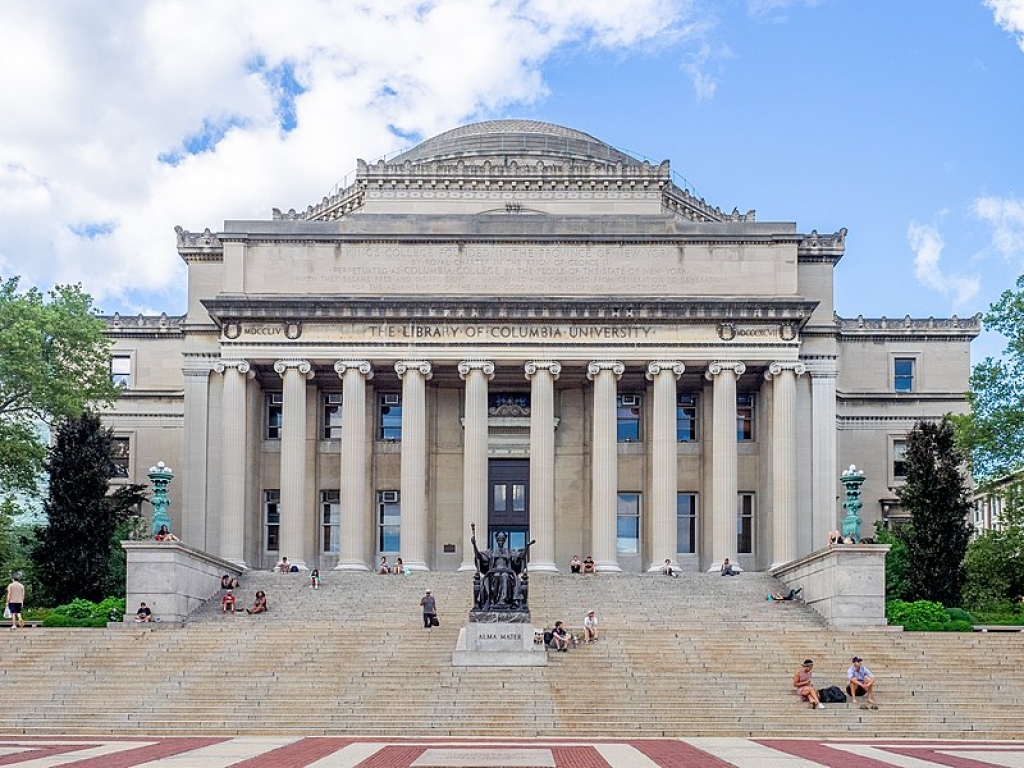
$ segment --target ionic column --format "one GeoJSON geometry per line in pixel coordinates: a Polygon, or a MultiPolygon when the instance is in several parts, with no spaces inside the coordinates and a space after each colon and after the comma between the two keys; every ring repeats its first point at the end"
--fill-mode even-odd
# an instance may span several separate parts
{"type": "Polygon", "coordinates": [[[745,370],[745,365],[738,361],[715,361],[709,365],[705,375],[707,379],[713,381],[712,452],[712,488],[711,511],[712,539],[711,555],[713,560],[710,570],[718,570],[725,556],[735,558],[737,541],[737,500],[738,490],[737,467],[737,415],[736,380],[745,370]]]}
{"type": "Polygon", "coordinates": [[[837,498],[837,479],[839,474],[837,448],[836,366],[834,360],[808,364],[811,377],[811,410],[812,534],[811,551],[823,546],[829,532],[837,529],[840,516],[837,498]]]}
{"type": "Polygon", "coordinates": [[[597,571],[620,572],[617,557],[616,535],[617,531],[617,450],[616,405],[617,382],[626,369],[622,362],[605,360],[591,362],[588,366],[588,378],[594,382],[593,442],[592,447],[592,553],[597,571]]]}
{"type": "Polygon", "coordinates": [[[207,540],[208,515],[213,506],[208,496],[208,479],[209,403],[210,366],[204,363],[201,367],[190,367],[196,363],[186,357],[183,373],[184,377],[183,462],[182,472],[181,537],[188,544],[204,551],[214,550],[213,542],[207,540]]]}
{"type": "Polygon", "coordinates": [[[651,514],[651,560],[648,571],[659,572],[667,558],[676,564],[677,548],[677,439],[676,421],[677,411],[676,382],[685,370],[684,364],[678,361],[653,361],[648,365],[646,378],[653,382],[652,489],[650,504],[651,514]]]}
{"type": "Polygon", "coordinates": [[[333,366],[343,383],[342,407],[340,494],[340,543],[339,560],[334,570],[369,571],[366,549],[367,535],[372,526],[371,517],[372,509],[366,498],[367,467],[366,444],[366,382],[374,377],[371,364],[364,360],[337,360],[333,366]]]}
{"type": "Polygon", "coordinates": [[[773,489],[772,498],[772,568],[787,563],[797,558],[796,526],[797,510],[797,450],[796,377],[804,373],[806,369],[802,363],[789,361],[771,363],[764,377],[773,381],[772,468],[773,489]]]}
{"type": "Polygon", "coordinates": [[[420,360],[408,360],[395,363],[395,370],[402,381],[402,428],[400,485],[401,501],[400,544],[404,565],[411,570],[424,571],[429,570],[426,561],[428,534],[426,499],[426,439],[425,382],[431,378],[431,363],[420,360]]]}
{"type": "Polygon", "coordinates": [[[301,570],[307,570],[305,559],[306,549],[305,521],[308,513],[305,494],[306,482],[306,381],[312,379],[315,374],[309,361],[303,360],[280,360],[274,363],[274,370],[283,378],[282,409],[280,490],[281,498],[279,555],[288,557],[290,562],[301,570]]]}
{"type": "Polygon", "coordinates": [[[249,363],[243,360],[220,360],[215,365],[215,371],[223,376],[223,386],[221,408],[221,428],[222,450],[219,554],[223,558],[244,567],[245,525],[246,412],[246,381],[254,376],[249,363]]]}
{"type": "Polygon", "coordinates": [[[554,477],[554,382],[561,372],[561,364],[555,361],[531,361],[525,364],[525,375],[531,382],[530,451],[530,535],[538,542],[531,550],[530,571],[559,572],[555,560],[555,500],[554,477]]]}
{"type": "Polygon", "coordinates": [[[474,571],[476,567],[471,540],[471,525],[475,525],[486,541],[488,518],[488,381],[493,378],[495,367],[492,361],[472,360],[459,363],[458,370],[461,378],[466,382],[465,392],[463,520],[463,559],[459,571],[474,571]]]}

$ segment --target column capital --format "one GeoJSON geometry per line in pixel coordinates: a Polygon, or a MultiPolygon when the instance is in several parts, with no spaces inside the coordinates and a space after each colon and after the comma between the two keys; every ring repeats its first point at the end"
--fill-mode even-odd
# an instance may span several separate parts
{"type": "Polygon", "coordinates": [[[621,361],[611,360],[597,360],[589,363],[587,369],[587,378],[591,380],[595,379],[601,372],[606,370],[612,372],[617,380],[622,376],[625,370],[625,365],[621,361]]]}
{"type": "Polygon", "coordinates": [[[807,369],[803,362],[796,361],[777,361],[770,364],[764,375],[766,380],[770,380],[779,375],[784,371],[792,371],[798,377],[806,372],[807,369]]]}
{"type": "Polygon", "coordinates": [[[646,376],[647,380],[653,380],[659,374],[663,372],[671,372],[678,379],[685,371],[685,366],[681,361],[657,360],[649,363],[647,367],[646,376]]]}
{"type": "Polygon", "coordinates": [[[471,371],[476,370],[482,371],[489,381],[494,378],[495,366],[493,362],[488,360],[464,360],[459,363],[457,368],[461,379],[464,380],[468,377],[471,371]]]}
{"type": "Polygon", "coordinates": [[[737,377],[743,374],[746,369],[746,365],[740,361],[714,361],[709,364],[705,373],[705,379],[712,380],[724,370],[730,370],[734,372],[737,377]]]}
{"type": "Polygon", "coordinates": [[[371,363],[366,360],[337,360],[334,364],[334,369],[341,379],[348,369],[355,369],[368,380],[373,378],[373,372],[371,363]]]}
{"type": "Polygon", "coordinates": [[[408,371],[413,370],[418,370],[428,381],[432,376],[432,367],[430,361],[418,360],[402,360],[395,363],[394,368],[399,378],[403,378],[408,371]]]}
{"type": "Polygon", "coordinates": [[[274,369],[283,379],[286,372],[289,368],[294,368],[303,376],[308,380],[315,376],[311,362],[307,360],[295,359],[282,359],[275,362],[273,366],[274,369]]]}
{"type": "Polygon", "coordinates": [[[836,357],[832,356],[812,356],[800,358],[805,365],[806,369],[810,376],[815,379],[824,378],[837,378],[838,374],[838,361],[836,357]]]}
{"type": "Polygon", "coordinates": [[[220,359],[214,365],[213,370],[218,373],[223,375],[225,371],[231,368],[237,369],[240,374],[244,375],[248,378],[254,378],[255,372],[251,370],[251,366],[249,362],[244,360],[220,359]]]}
{"type": "Polygon", "coordinates": [[[525,377],[529,380],[540,370],[548,370],[552,378],[557,380],[560,374],[562,367],[558,361],[548,360],[531,360],[524,365],[525,377]]]}

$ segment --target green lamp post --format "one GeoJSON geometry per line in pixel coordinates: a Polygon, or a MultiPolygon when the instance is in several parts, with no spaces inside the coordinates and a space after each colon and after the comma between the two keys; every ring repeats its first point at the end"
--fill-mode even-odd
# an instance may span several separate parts
{"type": "Polygon", "coordinates": [[[166,510],[172,504],[167,493],[169,484],[174,476],[172,469],[168,467],[162,461],[149,469],[148,476],[151,481],[153,489],[153,494],[150,502],[154,508],[153,521],[153,534],[155,535],[164,524],[170,531],[171,519],[166,510]]]}
{"type": "Polygon", "coordinates": [[[842,533],[844,541],[848,538],[855,542],[860,542],[860,531],[861,521],[859,517],[859,512],[862,506],[860,498],[861,488],[865,480],[865,474],[854,465],[850,465],[848,469],[843,470],[839,479],[845,488],[846,498],[842,506],[847,513],[842,522],[842,533]]]}

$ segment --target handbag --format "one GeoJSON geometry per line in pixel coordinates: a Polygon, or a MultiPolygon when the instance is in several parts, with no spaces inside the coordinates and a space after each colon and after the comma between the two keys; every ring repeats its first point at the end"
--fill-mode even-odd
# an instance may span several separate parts
{"type": "Polygon", "coordinates": [[[4,615],[3,613],[5,619],[11,619],[12,617],[12,613],[11,613],[9,605],[5,605],[4,611],[4,615]]]}
{"type": "Polygon", "coordinates": [[[434,628],[439,626],[439,621],[437,617],[438,616],[432,616],[431,619],[431,624],[434,628]]]}

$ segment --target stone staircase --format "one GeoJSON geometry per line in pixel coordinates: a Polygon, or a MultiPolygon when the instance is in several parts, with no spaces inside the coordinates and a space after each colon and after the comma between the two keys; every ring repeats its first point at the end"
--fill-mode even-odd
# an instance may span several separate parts
{"type": "Polygon", "coordinates": [[[588,609],[598,612],[602,641],[566,654],[550,653],[547,668],[489,669],[451,667],[451,652],[470,607],[471,574],[421,573],[406,577],[329,572],[318,592],[309,588],[303,574],[247,573],[238,596],[243,608],[258,588],[266,590],[271,611],[260,616],[222,616],[218,597],[196,612],[184,627],[135,625],[104,630],[36,629],[7,634],[0,646],[0,684],[14,703],[0,712],[0,732],[34,734],[276,734],[394,736],[763,736],[767,735],[1003,738],[1020,736],[1019,710],[1024,701],[1024,654],[1020,634],[906,634],[890,630],[833,631],[801,603],[770,603],[764,596],[782,585],[764,574],[746,573],[736,578],[691,573],[674,580],[660,575],[532,576],[530,602],[535,627],[549,626],[558,618],[577,628],[588,609]],[[804,657],[815,658],[817,685],[840,684],[854,652],[878,675],[880,710],[865,711],[838,704],[817,712],[799,704],[789,685],[792,672],[804,657]],[[437,596],[441,627],[423,630],[418,601],[427,587],[437,596]]]}

